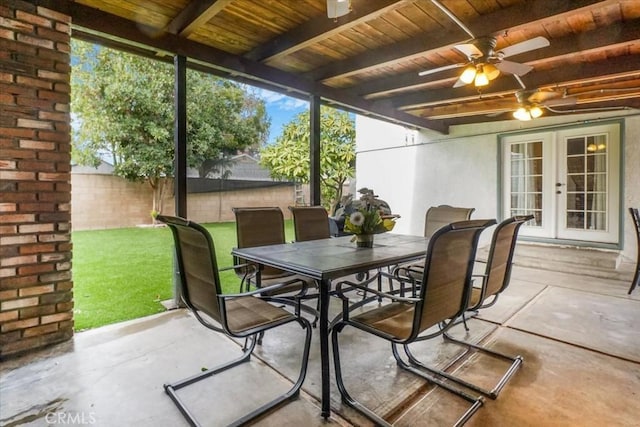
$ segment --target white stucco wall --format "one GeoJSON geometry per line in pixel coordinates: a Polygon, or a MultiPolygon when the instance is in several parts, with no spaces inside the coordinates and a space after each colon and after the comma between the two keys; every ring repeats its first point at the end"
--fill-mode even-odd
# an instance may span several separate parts
{"type": "MultiPolygon", "coordinates": [[[[498,178],[499,134],[525,129],[538,129],[552,126],[578,123],[576,116],[542,118],[528,123],[508,121],[452,127],[448,136],[428,131],[412,131],[400,126],[357,115],[356,123],[357,169],[355,188],[372,187],[380,198],[387,201],[394,212],[402,216],[394,231],[399,233],[422,234],[424,226],[424,214],[430,206],[443,204],[476,208],[471,218],[501,218],[498,208],[498,178]]],[[[624,175],[623,194],[624,242],[623,257],[628,260],[635,260],[636,254],[635,236],[628,211],[629,206],[640,207],[640,117],[633,114],[601,113],[581,116],[579,122],[592,121],[601,118],[616,118],[625,117],[623,127],[623,161],[624,175]]],[[[487,243],[490,236],[490,230],[482,238],[481,244],[487,243]]]]}

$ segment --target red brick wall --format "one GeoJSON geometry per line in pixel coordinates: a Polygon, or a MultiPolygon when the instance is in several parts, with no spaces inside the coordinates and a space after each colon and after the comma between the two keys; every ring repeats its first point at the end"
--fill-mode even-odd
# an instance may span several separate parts
{"type": "Polygon", "coordinates": [[[70,34],[70,17],[18,0],[0,2],[0,356],[15,354],[68,339],[73,335],[70,223],[70,122],[69,118],[70,34]]]}

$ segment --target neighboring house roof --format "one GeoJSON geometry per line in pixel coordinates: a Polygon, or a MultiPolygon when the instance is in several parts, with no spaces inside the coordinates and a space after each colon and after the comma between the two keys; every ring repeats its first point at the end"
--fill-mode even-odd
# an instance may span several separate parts
{"type": "Polygon", "coordinates": [[[232,158],[233,163],[230,178],[238,180],[263,180],[274,181],[271,177],[268,169],[260,165],[258,159],[255,158],[247,154],[240,154],[232,158]]]}
{"type": "Polygon", "coordinates": [[[102,160],[99,166],[97,167],[72,164],[71,173],[92,174],[97,174],[112,175],[114,171],[114,166],[102,160]]]}
{"type": "MultiPolygon", "coordinates": [[[[228,175],[226,179],[231,180],[254,181],[274,181],[271,177],[268,169],[259,164],[259,160],[247,154],[241,154],[232,157],[231,160],[232,164],[228,175]]],[[[198,170],[192,168],[188,170],[187,175],[190,178],[194,178],[199,177],[198,170]]],[[[210,173],[207,178],[212,179],[220,179],[220,173],[210,173]]]]}
{"type": "MultiPolygon", "coordinates": [[[[268,169],[260,165],[258,159],[246,154],[240,154],[231,158],[232,164],[229,175],[227,179],[239,180],[262,181],[274,181],[271,177],[268,169]]],[[[72,164],[72,173],[99,174],[113,174],[114,170],[114,166],[104,161],[102,161],[98,167],[80,165],[76,164],[72,164]]],[[[190,178],[198,178],[199,174],[197,169],[189,168],[187,175],[190,178]]],[[[214,174],[209,174],[208,178],[213,179],[220,179],[220,173],[214,174]]]]}

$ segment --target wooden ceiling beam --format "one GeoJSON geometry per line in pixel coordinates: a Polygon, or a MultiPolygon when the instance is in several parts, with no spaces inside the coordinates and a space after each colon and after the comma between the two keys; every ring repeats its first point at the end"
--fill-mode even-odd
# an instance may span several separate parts
{"type": "MultiPolygon", "coordinates": [[[[525,53],[518,56],[518,62],[525,63],[533,66],[547,62],[592,52],[608,50],[612,47],[640,41],[640,18],[625,22],[621,22],[577,35],[572,35],[554,39],[549,47],[525,53]],[[580,51],[576,51],[576,46],[580,46],[580,51]]],[[[457,70],[450,70],[426,76],[419,76],[417,72],[412,72],[370,81],[358,85],[358,93],[366,98],[374,98],[391,95],[396,92],[404,90],[415,89],[441,81],[456,80],[461,71],[457,70]]]]}
{"type": "Polygon", "coordinates": [[[353,10],[348,14],[335,20],[322,16],[312,19],[288,32],[280,35],[248,52],[245,57],[255,61],[268,62],[293,53],[351,28],[364,22],[371,20],[400,6],[409,0],[380,0],[373,2],[369,0],[354,0],[353,10]]]}
{"type": "MultiPolygon", "coordinates": [[[[513,112],[520,106],[514,95],[506,97],[479,100],[472,102],[432,106],[413,111],[412,113],[434,120],[440,120],[472,116],[487,115],[493,115],[508,111],[513,112]]],[[[568,98],[557,97],[552,100],[556,102],[565,100],[564,104],[551,105],[552,110],[567,111],[583,108],[598,108],[605,105],[610,106],[612,102],[620,104],[620,100],[628,100],[630,106],[638,105],[640,94],[640,82],[635,81],[635,86],[626,91],[623,87],[618,90],[606,91],[600,91],[594,90],[593,93],[577,92],[575,97],[567,93],[568,98]]],[[[542,103],[543,109],[547,107],[542,103]]]]}
{"type": "MultiPolygon", "coordinates": [[[[640,75],[640,57],[636,55],[627,55],[597,62],[576,64],[571,67],[567,67],[541,72],[532,72],[527,75],[526,83],[528,88],[534,89],[540,87],[559,87],[582,84],[586,84],[628,76],[640,75]]],[[[472,87],[467,86],[460,88],[450,88],[413,93],[388,99],[397,107],[406,111],[413,110],[440,103],[446,103],[461,102],[482,96],[472,87]]],[[[514,79],[500,79],[493,82],[484,92],[485,96],[495,96],[495,94],[513,92],[521,89],[514,79]]]]}
{"type": "Polygon", "coordinates": [[[454,104],[442,106],[427,107],[412,112],[423,117],[427,117],[432,120],[439,120],[471,116],[488,115],[508,111],[513,111],[517,106],[517,102],[514,95],[508,98],[478,101],[464,104],[454,104]]]}
{"type": "MultiPolygon", "coordinates": [[[[613,111],[621,111],[635,109],[640,109],[640,99],[629,99],[622,103],[618,101],[610,101],[585,105],[582,107],[558,107],[551,110],[545,108],[541,118],[549,117],[568,116],[583,114],[613,111]]],[[[462,117],[460,116],[444,119],[441,121],[450,125],[464,125],[508,120],[516,120],[512,114],[512,110],[501,112],[494,114],[483,114],[481,119],[476,115],[469,115],[462,117]]]]}
{"type": "Polygon", "coordinates": [[[165,27],[164,31],[169,33],[178,35],[183,37],[187,37],[199,27],[207,22],[232,2],[234,0],[193,0],[165,27]]]}
{"type": "Polygon", "coordinates": [[[168,33],[158,34],[154,29],[78,3],[65,0],[38,0],[39,5],[71,16],[73,29],[85,29],[97,36],[104,34],[106,39],[117,38],[123,42],[123,50],[128,43],[137,48],[144,46],[210,64],[213,68],[229,73],[229,78],[233,80],[236,75],[247,81],[266,82],[284,92],[291,90],[304,96],[317,95],[327,102],[348,107],[351,110],[374,116],[383,120],[408,126],[430,129],[442,133],[448,133],[448,127],[441,123],[428,120],[399,110],[386,100],[364,100],[352,91],[333,88],[275,68],[238,56],[230,54],[215,48],[168,33]]]}
{"type": "MultiPolygon", "coordinates": [[[[367,51],[362,54],[351,57],[343,61],[336,61],[307,73],[307,77],[313,80],[322,81],[340,77],[346,77],[386,66],[392,66],[400,62],[423,56],[427,53],[446,48],[452,48],[456,44],[468,42],[468,35],[455,26],[451,31],[435,31],[381,48],[367,51]]],[[[467,25],[477,36],[495,34],[517,29],[523,25],[554,19],[579,9],[596,10],[608,4],[619,3],[613,0],[577,0],[569,2],[560,2],[544,0],[529,0],[522,3],[487,14],[480,16],[467,25]]]]}

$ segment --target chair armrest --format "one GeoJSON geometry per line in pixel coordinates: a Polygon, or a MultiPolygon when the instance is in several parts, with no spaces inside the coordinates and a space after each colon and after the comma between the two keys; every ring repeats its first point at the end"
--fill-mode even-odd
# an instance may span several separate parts
{"type": "Polygon", "coordinates": [[[256,264],[244,263],[245,264],[240,264],[221,268],[217,269],[220,271],[224,271],[235,270],[239,268],[249,268],[249,267],[254,270],[254,273],[258,271],[256,264]]]}
{"type": "MultiPolygon", "coordinates": [[[[241,275],[239,274],[244,268],[244,275],[243,273],[240,285],[240,290],[242,290],[246,282],[246,289],[249,290],[250,284],[251,279],[256,278],[257,282],[259,278],[259,268],[256,264],[250,263],[243,263],[241,264],[236,264],[232,266],[221,268],[217,271],[224,271],[235,270],[236,275],[241,275]]],[[[234,257],[234,261],[237,259],[234,257]]]]}
{"type": "Polygon", "coordinates": [[[284,282],[265,287],[259,288],[255,290],[251,291],[233,294],[224,294],[218,295],[218,298],[226,299],[231,298],[235,298],[239,297],[250,296],[258,294],[261,294],[265,292],[270,292],[276,290],[285,286],[289,284],[288,282],[284,282]]]}
{"type": "Polygon", "coordinates": [[[398,280],[403,280],[400,278],[404,278],[407,279],[403,281],[412,281],[409,277],[409,273],[414,273],[420,275],[422,275],[424,271],[413,268],[415,266],[403,266],[401,265],[394,269],[393,271],[394,277],[395,275],[398,280]]]}
{"type": "MultiPolygon", "coordinates": [[[[367,280],[363,282],[357,283],[349,281],[342,281],[336,284],[336,295],[342,299],[348,301],[349,297],[345,295],[342,288],[347,285],[350,289],[346,289],[345,291],[355,289],[373,293],[375,295],[383,298],[387,298],[393,301],[400,302],[415,303],[419,301],[419,298],[407,297],[403,297],[379,291],[375,289],[367,287],[366,284],[378,279],[379,273],[367,280]]],[[[382,275],[394,278],[393,276],[386,274],[382,274],[382,275]]]]}

